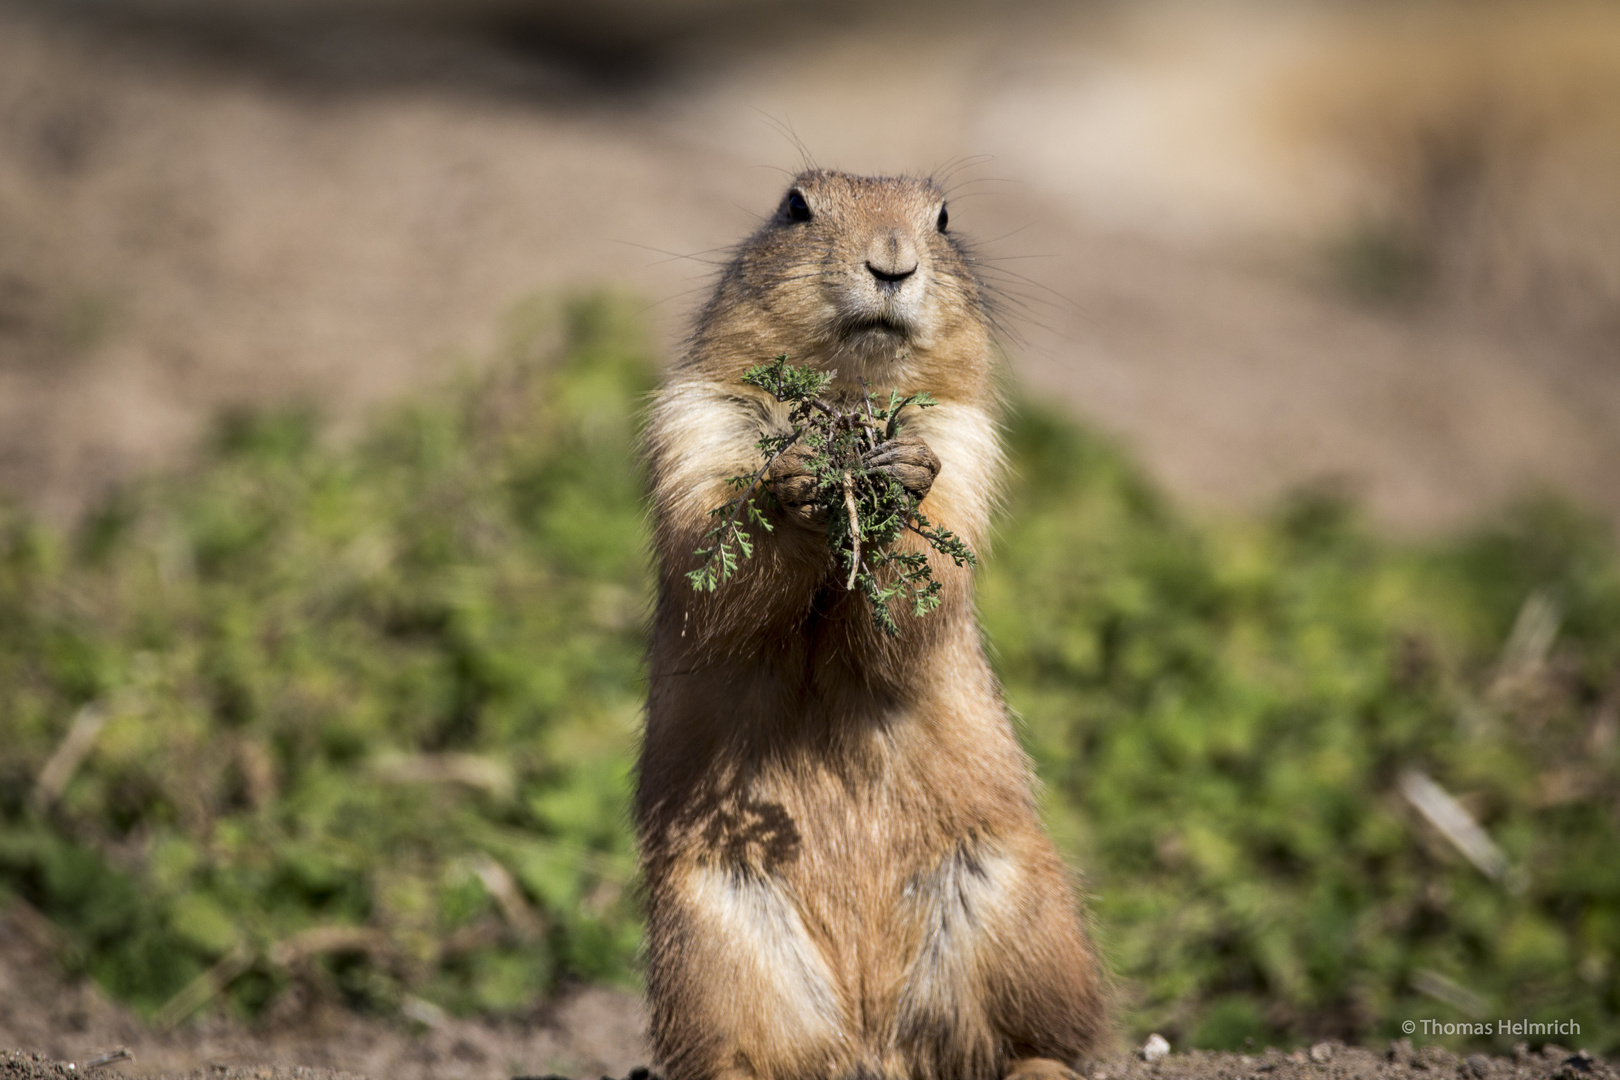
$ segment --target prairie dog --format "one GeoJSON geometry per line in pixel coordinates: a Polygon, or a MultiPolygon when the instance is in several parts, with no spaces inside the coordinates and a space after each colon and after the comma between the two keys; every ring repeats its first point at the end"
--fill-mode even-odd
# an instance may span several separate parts
{"type": "Polygon", "coordinates": [[[806,502],[802,461],[785,454],[768,474],[776,530],[754,530],[755,552],[718,591],[698,594],[686,580],[715,509],[735,497],[726,480],[761,468],[760,436],[785,432],[785,406],[739,379],[745,370],[780,355],[837,374],[831,394],[929,391],[939,405],[906,413],[902,434],[867,457],[922,497],[925,514],[982,551],[1001,465],[986,304],[965,247],[949,232],[943,191],[930,180],[861,177],[817,170],[798,175],[773,216],[737,248],[652,410],[647,439],[660,585],[650,652],[650,688],[635,807],[645,875],[647,975],[654,1053],[669,1080],[987,1080],[1073,1077],[1068,1067],[1106,1040],[1103,974],[1084,933],[1072,884],[1035,811],[1031,773],[982,650],[968,571],[933,553],[930,567],[945,588],[939,609],[921,618],[901,614],[898,638],[876,630],[863,596],[848,590],[823,533],[824,510],[806,502]]]}

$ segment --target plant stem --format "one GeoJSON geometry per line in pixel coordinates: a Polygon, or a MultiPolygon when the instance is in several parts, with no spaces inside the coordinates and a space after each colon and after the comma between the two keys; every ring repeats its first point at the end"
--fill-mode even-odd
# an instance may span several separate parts
{"type": "Polygon", "coordinates": [[[854,589],[858,571],[861,566],[861,542],[851,473],[846,469],[843,473],[843,486],[845,506],[848,515],[853,548],[853,554],[849,576],[846,583],[846,592],[854,589]]]}
{"type": "Polygon", "coordinates": [[[790,448],[795,444],[804,430],[802,426],[793,432],[791,438],[770,458],[756,471],[747,487],[735,501],[733,511],[724,526],[719,530],[710,534],[717,536],[716,543],[720,544],[738,520],[743,508],[748,502],[765,472],[790,448]]]}
{"type": "Polygon", "coordinates": [[[870,450],[875,450],[878,444],[873,432],[877,425],[872,415],[870,390],[864,377],[861,382],[863,392],[862,401],[866,416],[865,425],[868,445],[870,450]]]}

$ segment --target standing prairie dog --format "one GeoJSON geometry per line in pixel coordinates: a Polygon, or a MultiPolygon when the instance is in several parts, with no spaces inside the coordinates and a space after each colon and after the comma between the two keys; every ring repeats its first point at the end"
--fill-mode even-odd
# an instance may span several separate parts
{"type": "Polygon", "coordinates": [[[1030,770],[983,652],[968,570],[931,553],[943,603],[929,616],[900,615],[901,635],[886,637],[830,552],[801,455],[783,454],[767,473],[775,531],[754,530],[755,551],[716,592],[696,593],[687,579],[716,509],[737,497],[726,480],[761,468],[760,436],[786,432],[786,407],[739,379],[745,370],[779,355],[838,374],[829,394],[857,401],[864,381],[876,393],[929,391],[937,407],[905,410],[902,433],[866,457],[921,497],[924,514],[982,551],[1001,465],[985,299],[964,248],[949,232],[943,191],[930,180],[861,177],[817,170],[798,175],[776,213],[736,250],[652,411],[647,438],[660,580],[650,657],[650,690],[635,809],[644,865],[652,1048],[669,1080],[992,1080],[1072,1077],[1069,1066],[1105,1042],[1106,1008],[1101,968],[1085,937],[1069,876],[1036,817],[1030,770]]]}

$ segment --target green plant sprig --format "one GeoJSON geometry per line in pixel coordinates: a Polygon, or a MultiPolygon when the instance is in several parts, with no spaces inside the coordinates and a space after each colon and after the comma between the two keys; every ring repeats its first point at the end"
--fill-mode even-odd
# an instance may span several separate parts
{"type": "Polygon", "coordinates": [[[902,428],[900,414],[906,407],[929,408],[937,403],[926,392],[903,396],[894,390],[880,403],[865,386],[858,407],[846,409],[821,398],[836,374],[790,364],[786,355],[746,371],[741,379],[789,405],[790,433],[763,436],[756,445],[766,461],[751,475],[728,478],[737,497],[710,512],[726,519],[707,532],[695,553],[705,561],[687,576],[698,591],[713,591],[737,572],[740,558],[752,557],[754,544],[751,525],[773,532],[774,526],[756,501],[765,474],[787,450],[802,442],[808,449],[807,467],[815,483],[811,502],[826,509],[829,550],[846,572],[846,590],[860,591],[870,604],[875,625],[891,637],[900,633],[891,605],[908,603],[914,616],[929,614],[941,603],[942,584],[933,577],[926,552],[896,552],[891,545],[908,529],[960,566],[977,564],[975,555],[958,536],[929,522],[918,507],[919,500],[891,475],[865,467],[864,456],[898,435],[902,428]]]}

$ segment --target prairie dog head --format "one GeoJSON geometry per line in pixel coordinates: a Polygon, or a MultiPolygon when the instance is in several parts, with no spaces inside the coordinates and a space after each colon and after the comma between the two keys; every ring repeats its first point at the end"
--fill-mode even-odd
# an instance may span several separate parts
{"type": "Polygon", "coordinates": [[[971,269],[969,252],[951,232],[945,192],[930,179],[867,177],[813,169],[796,176],[767,221],[739,247],[701,319],[695,339],[694,360],[717,360],[724,369],[738,363],[738,371],[785,353],[794,362],[838,371],[842,383],[852,385],[863,379],[876,387],[917,385],[937,393],[978,386],[988,375],[989,339],[980,285],[971,269]]]}

